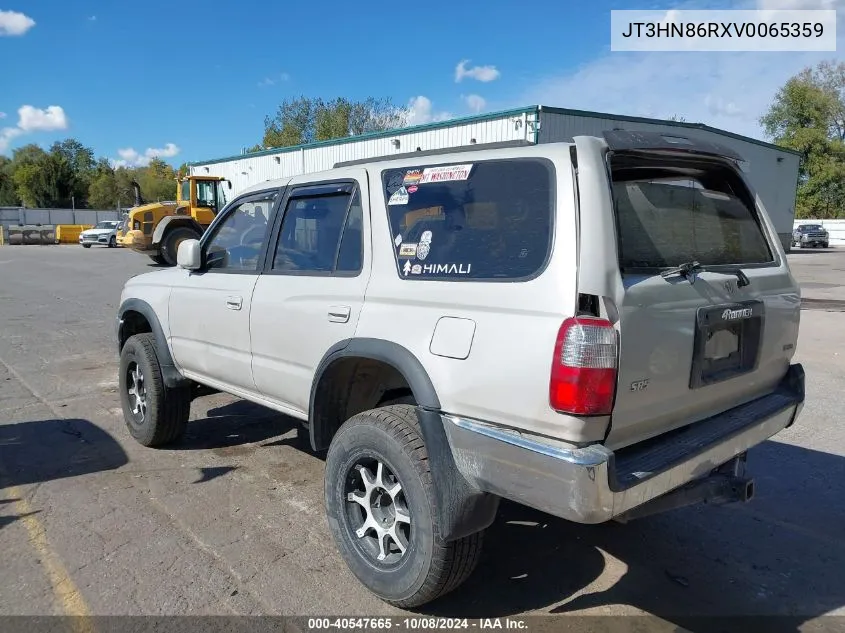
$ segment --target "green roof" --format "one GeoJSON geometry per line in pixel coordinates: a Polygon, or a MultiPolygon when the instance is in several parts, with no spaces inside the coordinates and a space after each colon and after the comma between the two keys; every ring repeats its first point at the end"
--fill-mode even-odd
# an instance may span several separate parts
{"type": "Polygon", "coordinates": [[[706,130],[720,135],[800,156],[800,152],[753,138],[740,135],[699,123],[683,122],[564,108],[534,105],[519,108],[457,118],[413,126],[297,145],[228,156],[209,160],[188,162],[188,166],[201,166],[266,155],[273,155],[320,147],[325,147],[419,132],[436,129],[440,129],[497,119],[508,116],[520,116],[524,114],[550,113],[640,123],[666,125],[683,128],[706,130]]]}

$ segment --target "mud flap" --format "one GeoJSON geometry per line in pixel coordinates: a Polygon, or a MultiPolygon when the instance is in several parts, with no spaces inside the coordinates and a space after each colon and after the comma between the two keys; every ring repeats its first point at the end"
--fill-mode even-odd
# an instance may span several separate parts
{"type": "Polygon", "coordinates": [[[468,482],[456,466],[440,414],[434,411],[417,407],[416,413],[428,454],[435,496],[437,524],[442,538],[447,541],[455,540],[483,530],[490,526],[495,519],[500,500],[498,496],[482,491],[468,482]]]}

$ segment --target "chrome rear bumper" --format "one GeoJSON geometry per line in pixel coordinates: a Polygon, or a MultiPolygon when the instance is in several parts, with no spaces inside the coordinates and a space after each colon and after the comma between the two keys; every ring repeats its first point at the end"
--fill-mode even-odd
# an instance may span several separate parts
{"type": "Polygon", "coordinates": [[[720,466],[791,425],[800,413],[804,399],[804,370],[799,364],[791,366],[785,378],[774,392],[721,414],[616,453],[600,445],[572,448],[550,439],[524,434],[476,420],[444,415],[444,424],[457,468],[468,481],[483,490],[562,518],[581,523],[602,523],[693,481],[706,477],[720,466]]]}

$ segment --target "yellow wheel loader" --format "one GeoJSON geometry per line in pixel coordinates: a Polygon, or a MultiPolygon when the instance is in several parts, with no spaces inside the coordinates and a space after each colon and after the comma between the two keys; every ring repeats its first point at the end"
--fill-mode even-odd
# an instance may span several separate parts
{"type": "Polygon", "coordinates": [[[144,203],[138,183],[133,183],[136,198],[135,205],[129,212],[124,233],[120,245],[147,256],[160,265],[175,266],[179,243],[187,239],[198,239],[227,202],[226,189],[232,190],[232,183],[224,178],[209,176],[189,176],[177,181],[177,200],[173,202],[144,203]]]}

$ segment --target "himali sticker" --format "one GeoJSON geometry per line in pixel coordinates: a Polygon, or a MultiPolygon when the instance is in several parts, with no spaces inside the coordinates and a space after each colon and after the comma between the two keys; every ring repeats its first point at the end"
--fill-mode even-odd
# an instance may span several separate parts
{"type": "Polygon", "coordinates": [[[417,251],[417,243],[405,243],[400,246],[399,257],[408,257],[412,258],[416,255],[417,251]]]}
{"type": "Polygon", "coordinates": [[[403,185],[415,185],[419,183],[422,176],[422,171],[418,169],[407,171],[405,176],[403,180],[403,185]]]}
{"type": "Polygon", "coordinates": [[[425,260],[430,252],[430,246],[432,239],[432,232],[429,230],[425,230],[422,235],[416,249],[416,255],[418,259],[425,260]]]}
{"type": "Polygon", "coordinates": [[[424,169],[418,184],[422,184],[434,182],[459,181],[467,180],[473,165],[471,164],[465,164],[465,165],[445,166],[428,168],[424,169]]]}
{"type": "Polygon", "coordinates": [[[403,205],[408,204],[409,198],[408,193],[404,186],[392,194],[388,202],[388,205],[403,205]]]}
{"type": "Polygon", "coordinates": [[[471,271],[471,264],[453,264],[428,264],[422,265],[421,274],[469,274],[471,271]]]}

